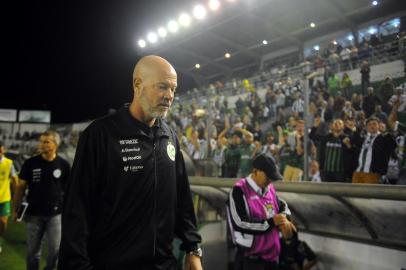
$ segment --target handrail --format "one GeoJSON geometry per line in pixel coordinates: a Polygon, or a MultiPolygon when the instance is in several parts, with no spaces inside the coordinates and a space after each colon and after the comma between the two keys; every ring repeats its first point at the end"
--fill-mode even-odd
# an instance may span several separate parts
{"type": "MultiPolygon", "coordinates": [[[[406,186],[379,185],[367,184],[332,183],[293,182],[286,182],[278,181],[273,183],[277,191],[278,192],[299,193],[317,195],[324,195],[346,197],[365,198],[389,200],[406,201],[406,186]]],[[[194,176],[190,176],[189,179],[191,185],[204,186],[208,186],[218,188],[231,188],[238,179],[226,178],[206,177],[194,176]]]]}

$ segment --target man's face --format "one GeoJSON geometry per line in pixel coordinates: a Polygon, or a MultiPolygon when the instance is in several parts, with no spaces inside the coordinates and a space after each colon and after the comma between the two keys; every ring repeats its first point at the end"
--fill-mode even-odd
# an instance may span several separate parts
{"type": "Polygon", "coordinates": [[[301,135],[305,134],[304,133],[304,129],[305,127],[304,123],[300,122],[297,122],[296,125],[296,132],[300,134],[301,135]]]}
{"type": "Polygon", "coordinates": [[[355,126],[355,121],[351,119],[352,120],[346,120],[346,127],[350,129],[353,129],[355,126]]]}
{"type": "Polygon", "coordinates": [[[310,170],[312,174],[314,174],[319,170],[319,166],[317,162],[313,161],[310,163],[310,170]]]}
{"type": "Polygon", "coordinates": [[[152,118],[165,118],[170,108],[173,101],[175,92],[177,85],[177,77],[176,72],[172,69],[160,69],[150,74],[142,84],[142,87],[140,97],[140,104],[143,111],[146,115],[152,118]]]}
{"type": "Polygon", "coordinates": [[[331,130],[332,128],[333,133],[341,133],[341,132],[343,129],[344,128],[343,121],[339,120],[335,120],[332,125],[331,130]]]}
{"type": "Polygon", "coordinates": [[[232,143],[235,145],[237,145],[241,143],[241,138],[237,135],[233,135],[232,138],[232,143]]]}
{"type": "Polygon", "coordinates": [[[53,137],[54,136],[48,136],[42,135],[41,137],[40,135],[39,141],[38,148],[41,154],[43,153],[45,154],[49,153],[56,152],[57,146],[57,145],[53,137]]]}
{"type": "Polygon", "coordinates": [[[367,131],[372,134],[376,134],[378,132],[379,128],[379,122],[375,120],[371,120],[373,121],[369,121],[367,125],[367,131]]]}

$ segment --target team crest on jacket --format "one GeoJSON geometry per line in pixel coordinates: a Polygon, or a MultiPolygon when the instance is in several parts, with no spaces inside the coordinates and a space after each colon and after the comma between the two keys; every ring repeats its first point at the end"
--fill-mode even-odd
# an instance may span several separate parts
{"type": "Polygon", "coordinates": [[[62,173],[60,169],[56,169],[53,171],[53,175],[55,178],[59,178],[60,177],[62,173]]]}
{"type": "Polygon", "coordinates": [[[176,151],[174,146],[171,141],[168,141],[167,150],[168,157],[173,161],[175,161],[175,157],[176,151]]]}

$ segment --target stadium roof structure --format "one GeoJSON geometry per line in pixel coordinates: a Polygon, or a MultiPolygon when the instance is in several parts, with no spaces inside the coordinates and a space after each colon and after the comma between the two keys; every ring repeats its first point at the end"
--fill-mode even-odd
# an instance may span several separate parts
{"type": "Polygon", "coordinates": [[[210,13],[205,21],[194,22],[188,27],[171,36],[169,35],[163,40],[139,50],[140,54],[159,54],[172,62],[177,70],[194,78],[198,85],[202,85],[220,78],[231,77],[240,70],[251,68],[259,70],[262,58],[269,54],[295,45],[299,51],[303,51],[304,42],[339,31],[346,30],[355,33],[361,24],[384,18],[390,19],[396,16],[404,16],[406,12],[406,1],[400,0],[379,0],[378,5],[374,6],[371,0],[237,0],[232,3],[225,3],[221,9],[214,13],[210,13]],[[230,59],[224,56],[226,52],[231,54],[230,59]],[[198,62],[200,66],[198,70],[195,66],[198,62]],[[313,21],[315,27],[310,26],[313,21]]]}

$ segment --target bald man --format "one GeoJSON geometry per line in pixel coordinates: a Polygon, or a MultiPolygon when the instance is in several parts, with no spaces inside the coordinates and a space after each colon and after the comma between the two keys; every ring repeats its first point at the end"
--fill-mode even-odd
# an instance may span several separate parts
{"type": "Polygon", "coordinates": [[[177,74],[170,63],[158,56],[145,56],[137,63],[133,75],[133,85],[134,97],[129,107],[124,107],[116,113],[94,121],[83,133],[80,138],[67,191],[63,214],[59,269],[64,270],[101,269],[105,270],[148,269],[177,269],[177,263],[172,251],[172,241],[175,236],[182,240],[181,249],[186,251],[185,270],[202,270],[200,258],[202,253],[199,245],[201,238],[196,229],[196,222],[189,185],[184,162],[176,135],[163,120],[171,107],[177,85],[177,74]]]}

